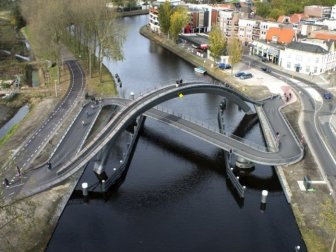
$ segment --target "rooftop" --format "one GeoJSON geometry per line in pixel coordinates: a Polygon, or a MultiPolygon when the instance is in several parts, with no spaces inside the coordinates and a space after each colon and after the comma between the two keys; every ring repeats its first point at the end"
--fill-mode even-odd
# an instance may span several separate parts
{"type": "Polygon", "coordinates": [[[271,27],[267,32],[266,36],[266,40],[268,41],[272,41],[275,36],[277,39],[277,43],[283,44],[287,44],[291,42],[293,40],[294,34],[294,30],[290,28],[286,28],[280,27],[281,28],[275,27],[271,27]]]}
{"type": "Polygon", "coordinates": [[[326,50],[321,47],[317,45],[303,43],[297,42],[292,42],[285,48],[291,49],[308,52],[312,53],[325,54],[327,53],[327,50],[326,50]]]}
{"type": "Polygon", "coordinates": [[[208,45],[208,36],[197,34],[184,35],[186,34],[182,35],[179,35],[179,37],[183,39],[188,41],[189,42],[199,46],[204,45],[208,45]]]}

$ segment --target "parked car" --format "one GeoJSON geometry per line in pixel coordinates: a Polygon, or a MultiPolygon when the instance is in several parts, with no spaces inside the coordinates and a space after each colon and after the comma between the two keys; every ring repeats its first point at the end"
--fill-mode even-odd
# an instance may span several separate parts
{"type": "Polygon", "coordinates": [[[218,67],[223,70],[226,69],[231,69],[231,65],[229,64],[222,63],[218,64],[218,67]]]}
{"type": "Polygon", "coordinates": [[[235,77],[239,77],[244,74],[246,73],[241,71],[239,73],[238,71],[235,75],[235,77]]]}
{"type": "Polygon", "coordinates": [[[270,73],[271,71],[271,69],[267,67],[261,67],[261,70],[267,73],[270,73]]]}
{"type": "Polygon", "coordinates": [[[325,92],[323,96],[324,98],[328,100],[332,99],[332,94],[329,92],[325,92]]]}
{"type": "Polygon", "coordinates": [[[266,62],[265,63],[269,62],[269,59],[267,57],[263,57],[261,58],[262,62],[266,62]]]}
{"type": "Polygon", "coordinates": [[[248,79],[253,77],[254,76],[250,73],[246,73],[242,74],[239,78],[242,79],[248,79]]]}

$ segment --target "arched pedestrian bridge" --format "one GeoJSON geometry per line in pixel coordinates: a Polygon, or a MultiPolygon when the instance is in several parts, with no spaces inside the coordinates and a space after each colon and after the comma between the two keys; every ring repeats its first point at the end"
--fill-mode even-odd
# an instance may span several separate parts
{"type": "Polygon", "coordinates": [[[252,113],[251,109],[246,102],[249,102],[258,106],[265,106],[266,102],[261,102],[255,101],[228,86],[222,85],[216,85],[208,83],[194,83],[185,83],[179,86],[173,85],[165,86],[142,95],[133,100],[121,109],[95,138],[82,150],[68,162],[57,170],[57,175],[61,176],[67,174],[68,176],[76,172],[95,156],[108,142],[112,141],[130,124],[139,116],[144,113],[147,115],[173,125],[214,145],[227,151],[232,150],[235,154],[257,163],[272,165],[280,165],[294,163],[302,159],[303,155],[303,151],[302,147],[294,136],[292,131],[278,109],[273,114],[274,118],[269,118],[269,122],[271,122],[279,128],[281,126],[281,131],[285,134],[287,139],[276,152],[269,152],[251,145],[244,143],[225,135],[203,128],[200,126],[184,120],[180,118],[174,118],[170,115],[154,112],[150,109],[165,101],[176,98],[181,93],[184,95],[199,93],[211,93],[224,96],[234,102],[247,113],[252,113]]]}

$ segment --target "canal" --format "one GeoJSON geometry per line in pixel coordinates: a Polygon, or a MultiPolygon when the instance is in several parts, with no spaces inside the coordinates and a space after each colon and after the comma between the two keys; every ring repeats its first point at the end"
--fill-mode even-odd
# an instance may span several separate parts
{"type": "MultiPolygon", "coordinates": [[[[242,176],[241,181],[247,188],[244,200],[240,200],[232,189],[225,176],[222,151],[215,147],[167,125],[151,120],[146,120],[124,183],[108,199],[93,198],[86,202],[75,197],[71,198],[66,206],[48,246],[47,251],[206,251],[294,251],[294,246],[301,245],[301,252],[306,250],[291,209],[286,200],[278,179],[272,167],[257,165],[254,171],[242,176]],[[265,210],[260,207],[261,190],[268,190],[269,194],[265,210]]],[[[154,87],[174,83],[176,79],[212,81],[211,77],[195,75],[193,66],[161,47],[141,36],[138,31],[147,21],[147,15],[123,18],[124,25],[128,28],[128,35],[124,49],[126,59],[122,62],[105,62],[112,73],[118,73],[124,85],[119,91],[121,96],[129,96],[130,92],[139,93],[154,87]]],[[[197,94],[174,99],[161,105],[162,106],[217,128],[217,111],[221,98],[211,94],[197,94]]],[[[226,130],[232,133],[244,115],[235,104],[228,103],[225,112],[226,130]]],[[[264,145],[260,127],[257,123],[244,137],[264,145]]],[[[92,177],[92,170],[86,170],[81,180],[92,177]]],[[[107,169],[113,166],[108,164],[107,169]]]]}

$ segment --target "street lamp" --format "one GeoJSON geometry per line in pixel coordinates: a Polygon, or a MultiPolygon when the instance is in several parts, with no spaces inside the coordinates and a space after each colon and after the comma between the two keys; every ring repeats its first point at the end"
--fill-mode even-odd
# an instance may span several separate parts
{"type": "Polygon", "coordinates": [[[57,98],[57,80],[54,80],[55,86],[55,95],[57,98]]]}

